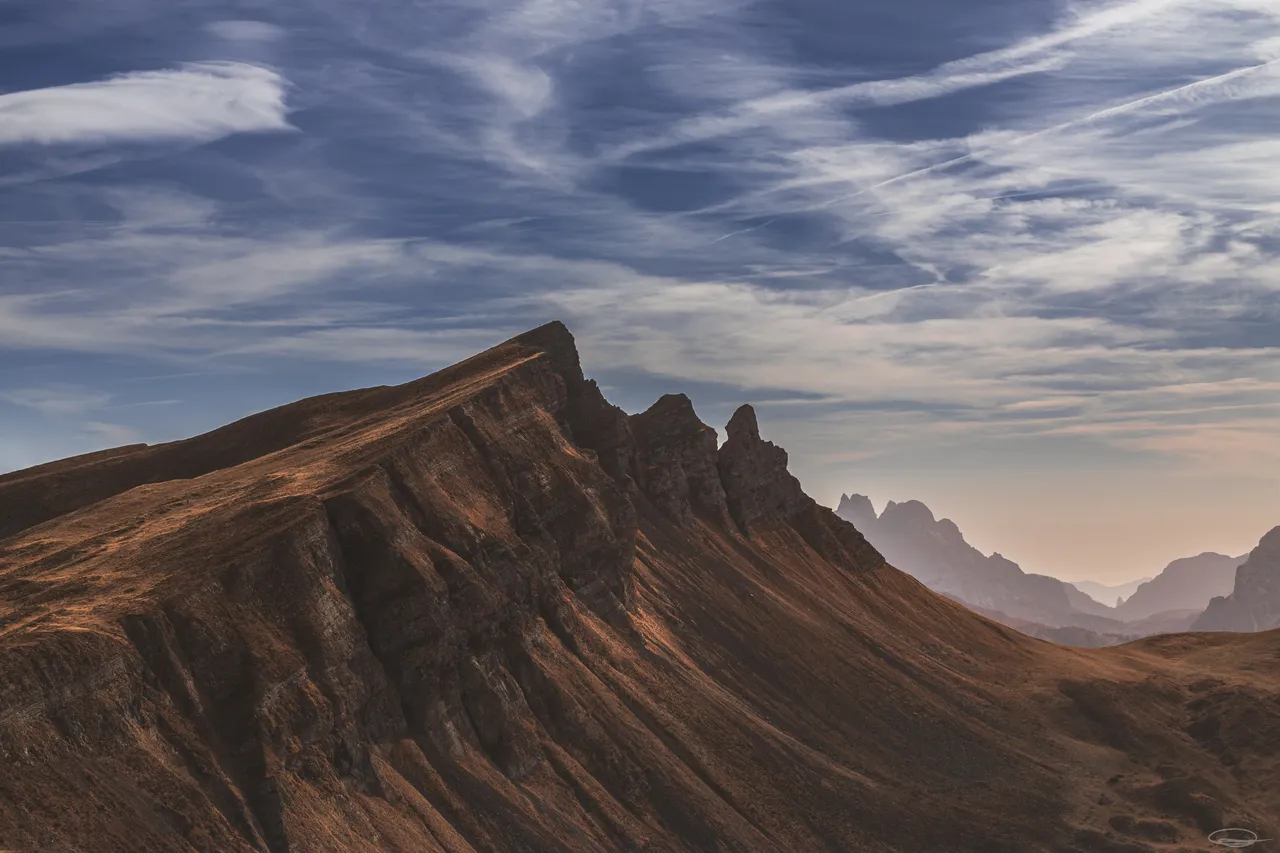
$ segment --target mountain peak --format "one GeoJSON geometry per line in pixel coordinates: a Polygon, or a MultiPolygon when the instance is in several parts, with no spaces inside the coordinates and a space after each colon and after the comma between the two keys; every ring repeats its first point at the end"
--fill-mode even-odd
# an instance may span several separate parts
{"type": "Polygon", "coordinates": [[[1280,526],[1277,526],[1265,534],[1260,541],[1258,546],[1250,555],[1259,550],[1270,552],[1280,552],[1280,526]]]}
{"type": "Polygon", "coordinates": [[[889,501],[880,516],[881,520],[892,520],[897,522],[934,524],[937,520],[929,507],[919,500],[909,500],[901,503],[889,501]]]}
{"type": "Polygon", "coordinates": [[[564,353],[571,352],[577,357],[576,341],[567,326],[561,320],[552,320],[542,325],[511,338],[512,342],[538,347],[548,352],[564,353]]]}
{"type": "Polygon", "coordinates": [[[698,419],[691,399],[685,393],[669,393],[663,395],[644,412],[648,415],[653,416],[673,417],[682,420],[690,418],[697,420],[700,425],[707,426],[698,419]]]}
{"type": "Polygon", "coordinates": [[[726,426],[726,438],[731,441],[737,437],[741,440],[756,442],[761,441],[757,418],[753,407],[749,404],[743,404],[736,410],[726,426]]]}
{"type": "Polygon", "coordinates": [[[641,489],[655,506],[676,522],[685,523],[700,515],[721,528],[730,529],[731,521],[717,464],[717,432],[699,419],[689,398],[683,394],[666,394],[644,412],[629,417],[630,432],[635,443],[635,475],[641,489]]]}
{"type": "Polygon", "coordinates": [[[861,530],[877,521],[877,514],[869,497],[859,494],[850,495],[843,494],[836,510],[836,514],[852,523],[861,530]]]}
{"type": "Polygon", "coordinates": [[[726,426],[726,439],[718,452],[718,467],[732,516],[745,533],[757,521],[794,516],[807,499],[797,479],[788,471],[788,456],[785,450],[761,438],[755,412],[748,403],[737,409],[726,426]]]}

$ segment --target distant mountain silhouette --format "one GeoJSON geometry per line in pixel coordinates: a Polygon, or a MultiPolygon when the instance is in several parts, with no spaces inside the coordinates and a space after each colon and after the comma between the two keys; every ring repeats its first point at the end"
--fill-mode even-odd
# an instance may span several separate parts
{"type": "Polygon", "coordinates": [[[936,519],[931,510],[920,501],[889,502],[878,517],[868,497],[861,495],[843,495],[836,513],[855,525],[891,564],[912,575],[932,589],[981,611],[1017,627],[1022,623],[1038,625],[1047,628],[1076,627],[1107,635],[1128,635],[1124,624],[1112,616],[1112,609],[1100,604],[1069,584],[1052,577],[1024,572],[1019,565],[997,553],[987,556],[967,542],[956,524],[949,519],[936,519]]]}
{"type": "Polygon", "coordinates": [[[1109,585],[1087,580],[1069,582],[1073,586],[1099,603],[1113,607],[1121,600],[1126,599],[1133,594],[1140,585],[1153,579],[1150,575],[1127,583],[1115,585],[1109,585]]]}
{"type": "Polygon", "coordinates": [[[1236,570],[1233,589],[1228,596],[1214,598],[1193,626],[1193,630],[1250,632],[1280,627],[1280,526],[1267,533],[1236,570]]]}
{"type": "Polygon", "coordinates": [[[1076,646],[1110,645],[1156,634],[1208,629],[1203,624],[1233,625],[1212,630],[1259,630],[1280,621],[1280,541],[1272,567],[1252,570],[1249,596],[1270,603],[1248,607],[1232,604],[1219,605],[1214,618],[1226,621],[1208,623],[1198,619],[1213,598],[1232,592],[1237,568],[1246,559],[1210,552],[1173,561],[1155,578],[1116,587],[1092,586],[1104,589],[1132,589],[1132,593],[1116,607],[1108,606],[1079,588],[1088,582],[1072,584],[1047,576],[1029,573],[997,552],[987,556],[967,542],[954,521],[938,519],[922,501],[890,502],[878,516],[868,496],[843,494],[836,513],[856,526],[889,562],[935,590],[987,616],[1036,637],[1076,646]],[[1275,595],[1263,592],[1274,587],[1275,595]]]}
{"type": "Polygon", "coordinates": [[[1174,560],[1157,576],[1148,582],[1141,584],[1132,595],[1114,609],[1118,617],[1126,621],[1143,619],[1163,612],[1185,610],[1203,610],[1215,596],[1226,596],[1232,591],[1237,567],[1245,560],[1243,556],[1232,557],[1218,553],[1206,552],[1196,556],[1174,560]]]}

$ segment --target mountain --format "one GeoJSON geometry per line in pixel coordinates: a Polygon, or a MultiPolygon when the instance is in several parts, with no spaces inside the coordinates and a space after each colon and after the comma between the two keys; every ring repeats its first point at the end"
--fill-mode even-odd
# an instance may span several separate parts
{"type": "Polygon", "coordinates": [[[1196,556],[1174,560],[1153,579],[1140,585],[1131,596],[1115,608],[1116,615],[1123,620],[1140,620],[1161,612],[1183,610],[1203,610],[1214,597],[1227,595],[1232,590],[1237,567],[1244,561],[1245,557],[1231,557],[1217,553],[1207,552],[1196,556]]]}
{"type": "Polygon", "coordinates": [[[583,374],[571,335],[555,322],[416,382],[307,399],[189,440],[85,456],[0,477],[0,849],[167,853],[666,853],[798,851],[1136,853],[1202,848],[1208,831],[1244,825],[1269,838],[1280,832],[1280,772],[1268,746],[1280,740],[1278,635],[1177,635],[1104,649],[1071,649],[1027,637],[965,609],[889,565],[855,528],[807,497],[748,406],[734,414],[721,446],[684,396],[668,396],[637,416],[616,409],[583,374]]]}
{"type": "Polygon", "coordinates": [[[1075,581],[1070,583],[1079,590],[1101,604],[1113,606],[1120,600],[1127,598],[1143,583],[1152,580],[1152,576],[1117,585],[1107,585],[1093,581],[1075,581]]]}
{"type": "Polygon", "coordinates": [[[1228,595],[1214,598],[1192,628],[1198,631],[1261,631],[1280,625],[1280,526],[1267,533],[1239,566],[1235,573],[1233,589],[1228,595]]]}
{"type": "MultiPolygon", "coordinates": [[[[996,552],[988,557],[966,542],[958,527],[949,519],[937,519],[929,508],[919,501],[889,502],[878,516],[869,498],[862,495],[842,495],[835,513],[854,524],[892,565],[914,576],[931,589],[960,602],[982,614],[1036,637],[1071,645],[1094,647],[1122,643],[1146,636],[1190,630],[1212,598],[1231,592],[1237,568],[1245,559],[1209,552],[1171,562],[1158,576],[1136,584],[1130,597],[1114,608],[1101,603],[1078,587],[1046,576],[1029,574],[996,552]]],[[[1280,617],[1280,600],[1275,613],[1280,617]]]]}
{"type": "Polygon", "coordinates": [[[1047,576],[1025,573],[1018,565],[997,553],[987,556],[968,543],[952,520],[935,518],[931,510],[920,501],[889,502],[878,517],[869,499],[861,495],[843,495],[835,513],[854,524],[892,565],[914,576],[931,589],[987,613],[999,613],[1022,624],[1035,624],[1050,628],[1073,626],[1100,633],[1121,634],[1125,628],[1112,611],[1069,584],[1047,576]]]}

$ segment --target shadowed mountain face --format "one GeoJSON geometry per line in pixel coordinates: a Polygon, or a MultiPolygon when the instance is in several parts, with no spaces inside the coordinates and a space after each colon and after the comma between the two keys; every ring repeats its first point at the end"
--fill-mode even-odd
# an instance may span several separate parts
{"type": "Polygon", "coordinates": [[[1280,526],[1266,534],[1255,549],[1240,563],[1235,575],[1233,590],[1227,596],[1214,598],[1194,625],[1194,630],[1213,631],[1261,631],[1280,626],[1280,526]]]}
{"type": "Polygon", "coordinates": [[[1155,578],[1139,586],[1132,595],[1116,608],[1117,617],[1126,620],[1139,620],[1170,611],[1191,610],[1200,611],[1207,607],[1212,598],[1229,594],[1233,588],[1237,567],[1244,561],[1245,557],[1232,557],[1210,552],[1173,561],[1155,578]]]}
{"type": "Polygon", "coordinates": [[[679,395],[633,417],[610,405],[583,374],[568,330],[552,323],[415,383],[305,400],[188,441],[81,457],[0,478],[0,760],[0,849],[158,853],[424,853],[919,851],[1135,853],[1202,848],[1205,833],[1226,825],[1277,833],[1280,658],[1275,634],[1179,636],[1087,652],[1032,640],[964,609],[890,566],[853,526],[814,503],[786,469],[787,453],[765,440],[749,406],[735,414],[722,447],[679,395]]]}

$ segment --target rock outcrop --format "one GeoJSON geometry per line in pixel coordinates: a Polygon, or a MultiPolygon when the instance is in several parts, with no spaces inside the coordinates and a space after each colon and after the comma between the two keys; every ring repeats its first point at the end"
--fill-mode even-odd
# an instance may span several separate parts
{"type": "Polygon", "coordinates": [[[1214,598],[1201,616],[1193,625],[1193,631],[1260,631],[1280,627],[1280,526],[1268,532],[1236,570],[1233,590],[1229,595],[1214,598]]]}
{"type": "Polygon", "coordinates": [[[749,404],[736,410],[726,427],[727,437],[718,455],[718,467],[725,490],[731,515],[744,533],[760,522],[786,520],[800,514],[807,506],[808,499],[799,482],[787,469],[788,457],[785,450],[761,438],[755,411],[749,404]]]}
{"type": "Polygon", "coordinates": [[[718,445],[716,431],[699,420],[689,398],[682,394],[669,394],[662,397],[649,409],[630,418],[630,428],[636,444],[637,476],[641,489],[652,503],[677,523],[689,523],[697,516],[722,529],[729,529],[733,523],[717,464],[718,445]]]}
{"type": "Polygon", "coordinates": [[[742,533],[751,536],[782,526],[797,533],[818,553],[827,558],[871,566],[881,565],[885,559],[855,528],[805,494],[799,481],[788,470],[788,456],[785,450],[762,438],[754,409],[745,403],[734,413],[726,427],[726,439],[719,449],[717,465],[731,516],[742,533]]]}
{"type": "MultiPolygon", "coordinates": [[[[1249,757],[1256,733],[1280,726],[1264,681],[1280,676],[1273,648],[1243,637],[1237,649],[1186,637],[1094,658],[1021,636],[932,593],[888,564],[852,526],[803,495],[781,450],[763,439],[749,407],[735,414],[723,447],[680,397],[628,418],[583,375],[569,331],[552,323],[416,382],[302,401],[187,441],[95,454],[0,478],[0,849],[124,853],[559,853],[844,850],[1083,853],[1158,818],[1162,839],[1193,834],[1208,808],[1274,837],[1276,764],[1249,757]]],[[[1125,850],[1159,851],[1138,837],[1125,850]]]]}

